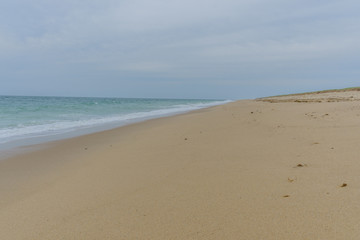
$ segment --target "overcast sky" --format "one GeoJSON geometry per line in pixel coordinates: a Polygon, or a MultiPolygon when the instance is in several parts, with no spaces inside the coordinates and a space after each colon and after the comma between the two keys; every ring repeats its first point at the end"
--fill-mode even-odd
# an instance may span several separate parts
{"type": "Polygon", "coordinates": [[[154,0],[2,0],[0,4],[0,95],[37,95],[185,98],[207,98],[238,99],[314,90],[360,86],[360,1],[351,0],[154,0]]]}

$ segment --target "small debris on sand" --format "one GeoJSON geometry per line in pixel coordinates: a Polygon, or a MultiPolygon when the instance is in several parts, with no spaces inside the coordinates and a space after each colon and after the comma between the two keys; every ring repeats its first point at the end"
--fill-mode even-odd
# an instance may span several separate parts
{"type": "Polygon", "coordinates": [[[309,165],[300,163],[295,166],[292,168],[296,168],[309,167],[307,166],[309,165]]]}
{"type": "Polygon", "coordinates": [[[292,183],[293,182],[297,179],[296,178],[292,179],[288,177],[288,182],[292,183]]]}

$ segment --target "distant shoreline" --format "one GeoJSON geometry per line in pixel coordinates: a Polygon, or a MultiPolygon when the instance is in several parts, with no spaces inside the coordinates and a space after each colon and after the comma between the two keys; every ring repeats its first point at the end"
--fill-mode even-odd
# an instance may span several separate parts
{"type": "Polygon", "coordinates": [[[230,102],[225,100],[218,101],[202,100],[162,99],[147,99],[83,98],[39,97],[5,97],[1,97],[0,100],[2,104],[0,110],[4,113],[2,121],[0,119],[0,155],[6,150],[12,151],[16,148],[54,141],[107,130],[150,119],[180,114],[190,111],[230,102]]]}

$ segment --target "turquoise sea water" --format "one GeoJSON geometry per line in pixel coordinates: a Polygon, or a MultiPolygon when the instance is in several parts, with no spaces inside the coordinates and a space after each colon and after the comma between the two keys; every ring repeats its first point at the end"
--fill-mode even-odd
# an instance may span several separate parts
{"type": "Polygon", "coordinates": [[[168,99],[138,99],[116,98],[86,98],[64,97],[38,97],[0,96],[0,145],[21,140],[61,135],[67,133],[76,132],[80,130],[84,133],[94,132],[101,127],[111,128],[131,123],[137,121],[180,113],[211,106],[221,104],[228,102],[223,100],[190,100],[168,99]]]}

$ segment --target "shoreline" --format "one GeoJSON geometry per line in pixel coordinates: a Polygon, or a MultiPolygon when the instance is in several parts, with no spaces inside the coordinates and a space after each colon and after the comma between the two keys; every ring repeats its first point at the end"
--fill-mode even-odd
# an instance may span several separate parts
{"type": "Polygon", "coordinates": [[[1,143],[0,146],[0,160],[14,156],[18,154],[24,153],[35,150],[44,146],[50,143],[56,142],[79,137],[99,133],[109,131],[120,128],[135,124],[157,119],[170,117],[189,113],[195,111],[197,111],[222,105],[232,102],[232,100],[226,100],[225,102],[220,104],[218,103],[205,107],[201,107],[197,109],[187,110],[182,110],[177,112],[171,113],[161,114],[153,116],[144,117],[132,120],[127,122],[111,123],[107,123],[102,125],[82,128],[66,132],[48,135],[31,137],[13,140],[9,142],[1,143]]]}
{"type": "Polygon", "coordinates": [[[355,93],[351,101],[296,102],[296,98],[284,101],[272,98],[272,102],[253,100],[242,100],[174,116],[154,119],[84,136],[48,143],[41,149],[12,157],[0,162],[0,227],[0,237],[5,239],[275,239],[355,239],[360,234],[358,218],[360,211],[357,205],[360,194],[357,190],[360,185],[360,166],[357,162],[359,137],[355,134],[360,128],[358,123],[360,111],[355,93]]]}

